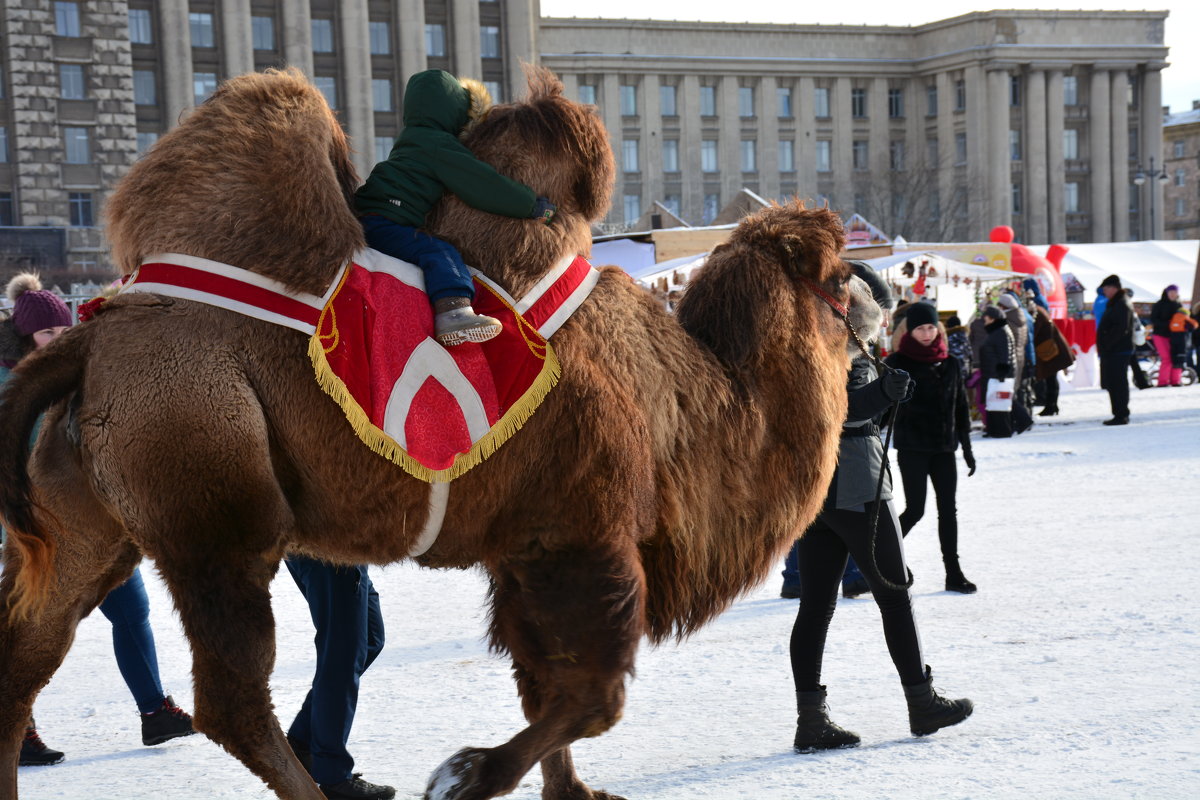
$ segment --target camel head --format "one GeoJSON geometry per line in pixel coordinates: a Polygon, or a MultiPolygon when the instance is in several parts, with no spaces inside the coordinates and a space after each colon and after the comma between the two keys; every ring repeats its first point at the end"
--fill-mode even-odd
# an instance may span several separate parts
{"type": "Polygon", "coordinates": [[[566,99],[561,81],[547,69],[526,65],[529,95],[521,101],[497,105],[463,137],[464,145],[503,174],[527,185],[559,206],[557,215],[549,226],[535,220],[516,220],[473,210],[451,195],[445,198],[429,220],[431,229],[460,248],[466,261],[506,284],[515,293],[537,281],[550,264],[568,253],[587,255],[590,251],[590,223],[601,218],[608,210],[615,170],[608,134],[595,108],[566,99]]]}
{"type": "Polygon", "coordinates": [[[848,337],[846,326],[820,294],[824,293],[855,315],[863,297],[850,294],[851,267],[838,256],[845,243],[842,219],[826,208],[806,208],[798,199],[784,204],[774,204],[744,219],[726,241],[713,250],[702,269],[691,281],[676,312],[681,325],[731,367],[753,368],[779,356],[781,348],[792,353],[821,346],[841,354],[848,337]]]}
{"type": "Polygon", "coordinates": [[[131,272],[146,256],[170,251],[215,260],[271,277],[298,291],[321,294],[340,265],[363,245],[361,229],[352,211],[352,196],[359,182],[350,159],[347,138],[321,93],[296,68],[246,74],[228,81],[137,161],[106,203],[107,234],[116,263],[123,272],[131,272]]]}

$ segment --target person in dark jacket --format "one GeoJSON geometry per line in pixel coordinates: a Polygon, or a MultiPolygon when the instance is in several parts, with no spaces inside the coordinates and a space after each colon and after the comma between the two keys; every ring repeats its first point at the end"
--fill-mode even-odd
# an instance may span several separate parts
{"type": "MultiPolygon", "coordinates": [[[[986,337],[980,347],[979,365],[983,395],[986,399],[989,381],[1012,378],[1016,355],[1015,344],[1004,311],[995,305],[987,305],[983,315],[986,337]]],[[[984,413],[985,435],[995,438],[1007,438],[1012,436],[1012,417],[1010,411],[988,410],[984,413]]],[[[986,401],[981,407],[986,408],[986,401]]]]}
{"type": "Polygon", "coordinates": [[[479,81],[461,80],[441,70],[428,70],[412,75],[406,86],[403,107],[404,127],[386,161],[379,162],[356,194],[355,203],[369,247],[418,265],[425,274],[426,290],[435,309],[435,337],[445,346],[486,341],[500,333],[500,323],[491,317],[476,314],[471,306],[474,295],[473,278],[455,247],[418,229],[425,225],[426,216],[447,190],[471,207],[487,212],[514,218],[539,218],[548,225],[557,208],[546,198],[537,196],[531,188],[504,176],[474,156],[458,139],[470,123],[480,120],[492,103],[489,93],[479,81]]]}
{"type": "Polygon", "coordinates": [[[1053,416],[1059,413],[1058,401],[1060,393],[1058,373],[1074,364],[1074,356],[1065,337],[1050,317],[1043,296],[1035,280],[1024,281],[1026,286],[1033,285],[1028,291],[1033,295],[1027,307],[1034,318],[1033,341],[1036,362],[1035,377],[1044,387],[1043,393],[1044,407],[1038,416],[1053,416]]]}
{"type": "MultiPolygon", "coordinates": [[[[920,737],[965,720],[974,710],[970,699],[947,700],[932,690],[932,676],[923,659],[909,592],[904,586],[907,576],[899,525],[891,498],[890,478],[883,466],[884,453],[876,418],[908,393],[910,378],[904,371],[890,370],[878,378],[874,364],[861,355],[854,359],[848,376],[848,408],[842,431],[838,464],[821,513],[799,541],[798,549],[801,591],[799,609],[790,640],[790,657],[797,696],[798,715],[793,749],[802,753],[858,745],[860,738],[829,720],[825,687],[820,682],[824,647],[848,553],[854,556],[865,576],[881,613],[887,645],[907,698],[911,733],[920,737]],[[871,526],[871,511],[876,501],[877,480],[882,472],[884,478],[876,532],[871,526]]],[[[871,286],[876,297],[887,297],[887,286],[881,281],[871,286]]],[[[878,339],[879,330],[861,333],[865,339],[878,339]]]]}
{"type": "Polygon", "coordinates": [[[1113,416],[1102,424],[1111,426],[1128,424],[1130,414],[1129,399],[1128,364],[1134,350],[1133,337],[1133,309],[1117,275],[1113,274],[1105,278],[1100,287],[1108,300],[1097,330],[1096,350],[1099,357],[1101,385],[1108,392],[1113,416]]]}
{"type": "Polygon", "coordinates": [[[1171,322],[1175,314],[1181,311],[1182,305],[1179,300],[1178,285],[1172,284],[1165,288],[1159,300],[1155,302],[1152,308],[1150,318],[1152,330],[1152,340],[1159,357],[1158,387],[1180,385],[1182,377],[1182,370],[1174,365],[1171,342],[1171,322]]]}
{"type": "Polygon", "coordinates": [[[972,349],[969,342],[967,327],[962,324],[961,319],[954,314],[946,320],[946,337],[948,353],[958,359],[962,368],[961,373],[965,380],[973,368],[973,363],[971,359],[972,349]]]}
{"type": "Polygon", "coordinates": [[[958,531],[955,502],[957,478],[955,451],[961,446],[969,477],[977,469],[970,441],[970,418],[960,362],[948,353],[946,337],[939,326],[936,309],[929,303],[919,302],[909,306],[907,331],[901,339],[897,351],[884,360],[888,365],[911,375],[915,387],[910,400],[900,405],[892,422],[895,447],[905,495],[905,509],[899,516],[902,535],[906,536],[923,516],[928,482],[932,482],[936,499],[939,539],[946,576],[945,590],[967,594],[974,593],[978,587],[963,576],[957,551],[958,531]]]}

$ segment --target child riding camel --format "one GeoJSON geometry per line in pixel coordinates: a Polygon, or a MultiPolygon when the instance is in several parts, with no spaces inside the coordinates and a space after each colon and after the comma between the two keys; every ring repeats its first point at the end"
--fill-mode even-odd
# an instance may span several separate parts
{"type": "Polygon", "coordinates": [[[426,215],[447,190],[454,193],[464,202],[478,210],[515,218],[538,218],[548,225],[557,207],[525,185],[504,176],[474,156],[458,139],[469,126],[482,119],[492,102],[487,89],[477,81],[457,78],[441,70],[429,70],[413,75],[406,87],[403,105],[404,128],[386,160],[378,163],[356,195],[356,206],[369,247],[418,265],[425,274],[426,290],[435,311],[435,337],[445,346],[487,341],[501,332],[499,320],[475,312],[471,305],[474,295],[473,279],[458,250],[450,244],[418,229],[425,224],[426,215]]]}

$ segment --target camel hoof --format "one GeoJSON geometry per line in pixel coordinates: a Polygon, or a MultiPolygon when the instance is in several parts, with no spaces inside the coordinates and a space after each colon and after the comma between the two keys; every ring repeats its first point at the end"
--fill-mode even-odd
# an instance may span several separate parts
{"type": "Polygon", "coordinates": [[[479,781],[479,769],[486,757],[486,751],[478,748],[463,748],[444,762],[432,773],[423,800],[460,800],[472,789],[476,787],[479,781]]]}

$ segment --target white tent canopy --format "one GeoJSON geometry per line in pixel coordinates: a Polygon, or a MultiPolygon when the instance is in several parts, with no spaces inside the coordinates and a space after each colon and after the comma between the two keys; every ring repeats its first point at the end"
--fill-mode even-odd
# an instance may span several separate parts
{"type": "Polygon", "coordinates": [[[640,283],[651,286],[661,278],[666,278],[668,285],[683,285],[690,279],[692,272],[701,267],[705,263],[708,253],[703,253],[692,255],[684,256],[637,269],[626,269],[634,279],[640,283]],[[683,283],[678,283],[673,279],[676,272],[680,273],[684,279],[683,283]]]}
{"type": "MultiPolygon", "coordinates": [[[[1106,276],[1116,273],[1124,286],[1133,290],[1135,302],[1152,302],[1160,298],[1166,286],[1174,284],[1179,287],[1181,299],[1187,301],[1199,299],[1190,297],[1197,266],[1197,254],[1200,249],[1200,240],[1163,240],[1114,243],[1071,244],[1061,266],[1061,273],[1072,273],[1086,289],[1085,298],[1090,298],[1106,276]]],[[[1045,255],[1049,246],[1041,245],[1028,248],[1039,255],[1045,255]]]]}
{"type": "Polygon", "coordinates": [[[919,274],[915,269],[912,277],[904,276],[900,269],[907,261],[919,266],[922,262],[936,270],[936,276],[927,276],[927,284],[934,285],[944,283],[955,278],[970,278],[976,281],[993,281],[1010,280],[1017,276],[1010,271],[997,269],[991,267],[953,260],[932,252],[909,251],[863,261],[875,270],[886,274],[887,279],[899,285],[908,285],[915,282],[919,274]]]}

